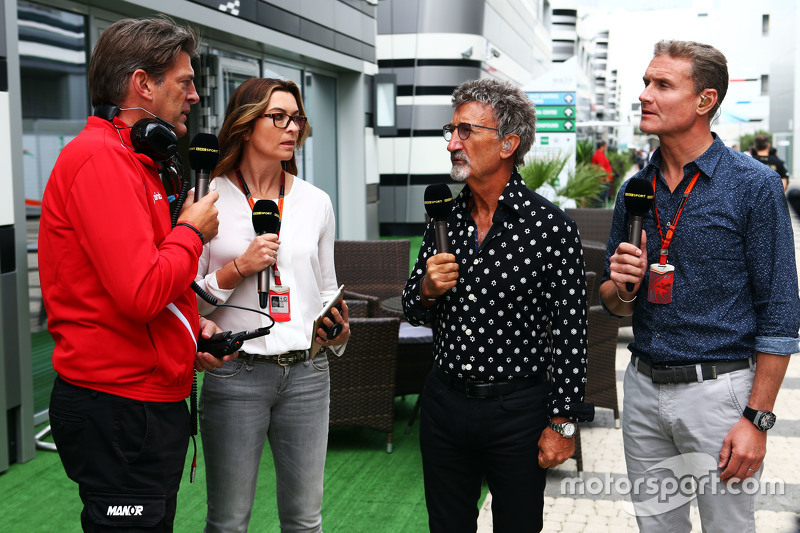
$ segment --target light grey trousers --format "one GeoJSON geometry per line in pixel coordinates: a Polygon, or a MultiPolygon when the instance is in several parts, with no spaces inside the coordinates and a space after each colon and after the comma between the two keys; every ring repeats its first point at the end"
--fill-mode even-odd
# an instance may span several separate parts
{"type": "Polygon", "coordinates": [[[720,481],[719,456],[724,438],[740,417],[749,399],[755,372],[754,368],[731,372],[703,382],[662,385],[653,383],[651,378],[639,372],[629,363],[625,374],[622,421],[624,448],[633,504],[640,532],[687,533],[691,531],[690,502],[696,497],[704,533],[731,531],[742,533],[755,532],[755,499],[763,466],[755,475],[740,483],[728,485],[720,481]]]}

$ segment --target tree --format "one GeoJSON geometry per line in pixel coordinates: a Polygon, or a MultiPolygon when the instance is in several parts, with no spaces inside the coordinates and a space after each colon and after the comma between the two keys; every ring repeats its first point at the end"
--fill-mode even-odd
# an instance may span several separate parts
{"type": "Polygon", "coordinates": [[[765,135],[768,137],[770,145],[772,145],[772,135],[770,132],[763,130],[759,130],[754,133],[741,135],[739,139],[739,145],[741,151],[750,151],[754,144],[754,138],[759,135],[765,135]]]}

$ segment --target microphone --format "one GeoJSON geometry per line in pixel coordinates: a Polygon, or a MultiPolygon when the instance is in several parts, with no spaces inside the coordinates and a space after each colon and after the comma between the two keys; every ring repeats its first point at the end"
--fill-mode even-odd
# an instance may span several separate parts
{"type": "MultiPolygon", "coordinates": [[[[280,218],[278,206],[273,200],[258,200],[253,207],[252,216],[253,227],[257,235],[269,233],[277,233],[280,225],[280,218]]],[[[262,309],[267,308],[269,288],[269,273],[267,268],[258,273],[258,285],[259,304],[262,309]]]]}
{"type": "MultiPolygon", "coordinates": [[[[638,248],[641,246],[641,236],[643,217],[652,207],[654,199],[654,191],[651,182],[642,178],[633,178],[628,181],[624,195],[624,203],[630,218],[630,225],[629,242],[638,248]]],[[[634,283],[627,281],[626,286],[628,292],[634,291],[634,283]]]]}
{"type": "Polygon", "coordinates": [[[430,218],[434,219],[435,223],[437,249],[439,253],[449,253],[449,240],[447,234],[448,226],[447,219],[452,211],[453,205],[452,195],[449,186],[443,183],[428,185],[425,191],[424,196],[424,204],[426,212],[430,218]]]}
{"type": "Polygon", "coordinates": [[[189,159],[191,168],[195,171],[195,200],[198,200],[206,195],[208,191],[209,176],[216,166],[219,158],[219,142],[215,135],[207,133],[197,133],[192,140],[189,149],[189,159]]]}

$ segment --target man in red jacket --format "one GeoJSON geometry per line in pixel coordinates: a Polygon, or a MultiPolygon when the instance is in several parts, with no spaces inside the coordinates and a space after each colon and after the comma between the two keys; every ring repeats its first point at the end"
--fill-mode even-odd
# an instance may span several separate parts
{"type": "Polygon", "coordinates": [[[597,149],[593,155],[591,163],[602,168],[606,171],[606,179],[603,181],[604,187],[600,197],[601,201],[605,203],[608,198],[610,187],[613,180],[613,169],[606,155],[607,147],[607,143],[602,140],[598,142],[597,149]]]}
{"type": "Polygon", "coordinates": [[[53,364],[56,374],[49,412],[53,436],[67,475],[77,483],[84,507],[80,518],[84,531],[130,530],[171,531],[190,430],[190,419],[185,400],[190,393],[193,371],[219,367],[224,362],[206,353],[197,353],[198,334],[208,337],[218,328],[211,322],[199,319],[195,295],[190,288],[204,243],[216,235],[218,226],[215,191],[183,210],[173,230],[167,193],[159,175],[157,159],[165,144],[152,136],[136,137],[146,124],[185,136],[188,110],[199,98],[193,83],[191,57],[196,55],[197,37],[192,30],[161,19],[124,19],[108,27],[98,39],[89,67],[89,88],[96,111],[80,134],[60,154],[44,193],[40,225],[39,266],[49,330],[55,341],[53,364]]]}

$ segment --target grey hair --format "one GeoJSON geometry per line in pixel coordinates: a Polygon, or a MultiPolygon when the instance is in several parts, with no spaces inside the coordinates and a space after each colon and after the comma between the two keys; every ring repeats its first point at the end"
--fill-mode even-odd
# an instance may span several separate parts
{"type": "Polygon", "coordinates": [[[182,50],[192,58],[196,58],[199,39],[197,33],[191,28],[178,25],[166,16],[138,19],[123,19],[114,23],[104,30],[100,36],[91,57],[88,74],[88,81],[92,105],[96,106],[105,102],[121,105],[126,95],[129,79],[136,70],[142,69],[159,84],[163,82],[166,72],[173,66],[182,50]]]}
{"type": "Polygon", "coordinates": [[[708,88],[716,90],[718,99],[708,115],[710,122],[720,106],[727,92],[729,78],[726,57],[717,49],[710,45],[691,41],[682,41],[664,40],[657,43],[654,47],[654,56],[667,55],[671,57],[691,60],[691,77],[695,94],[700,94],[703,90],[708,88]]]}
{"type": "Polygon", "coordinates": [[[536,113],[534,104],[521,89],[508,82],[490,78],[466,81],[453,91],[451,104],[454,109],[471,102],[477,102],[491,106],[498,130],[498,139],[510,134],[519,135],[520,143],[514,155],[514,165],[519,166],[524,165],[524,157],[529,151],[535,140],[536,113]]]}

